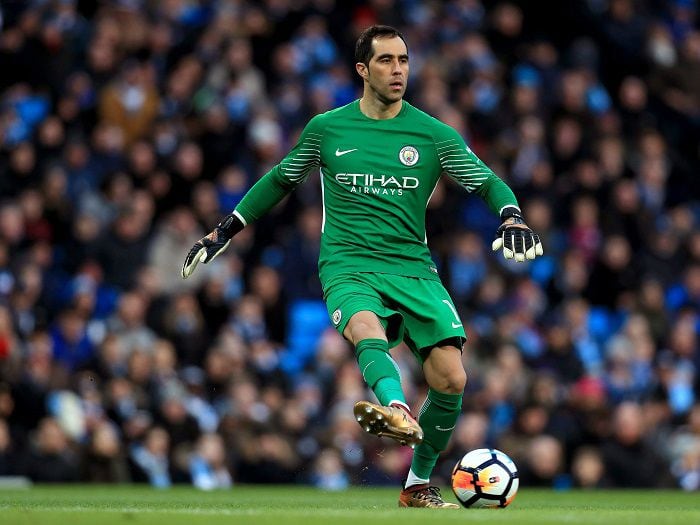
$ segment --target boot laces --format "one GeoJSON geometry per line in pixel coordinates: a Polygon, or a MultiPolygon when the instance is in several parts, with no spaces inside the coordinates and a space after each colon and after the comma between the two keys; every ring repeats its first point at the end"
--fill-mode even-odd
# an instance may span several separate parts
{"type": "Polygon", "coordinates": [[[442,498],[441,493],[439,488],[435,486],[430,486],[423,489],[417,491],[416,496],[420,499],[427,500],[433,503],[439,504],[443,504],[445,502],[442,498]]]}

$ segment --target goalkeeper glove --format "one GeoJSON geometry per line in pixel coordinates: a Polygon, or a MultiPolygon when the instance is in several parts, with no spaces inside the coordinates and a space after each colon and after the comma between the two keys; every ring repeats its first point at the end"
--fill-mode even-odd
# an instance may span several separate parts
{"type": "Polygon", "coordinates": [[[497,251],[503,248],[503,254],[505,259],[514,259],[518,262],[535,259],[535,257],[543,255],[543,248],[539,236],[530,229],[525,223],[519,209],[513,206],[507,206],[501,213],[501,218],[503,222],[496,232],[494,240],[492,244],[492,250],[497,251]]]}
{"type": "Polygon", "coordinates": [[[205,263],[209,263],[226,250],[233,236],[244,228],[244,223],[235,215],[229,214],[215,227],[213,231],[195,243],[188,253],[182,268],[181,273],[183,279],[187,279],[194,271],[199,262],[205,263]]]}

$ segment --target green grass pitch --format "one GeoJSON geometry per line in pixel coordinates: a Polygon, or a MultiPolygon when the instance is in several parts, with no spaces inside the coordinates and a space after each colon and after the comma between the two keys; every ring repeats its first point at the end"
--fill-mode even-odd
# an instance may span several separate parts
{"type": "MultiPolygon", "coordinates": [[[[26,489],[0,489],[0,523],[4,525],[192,525],[243,524],[298,525],[357,524],[362,525],[385,524],[417,525],[462,523],[535,525],[548,524],[683,525],[700,524],[700,495],[675,491],[578,491],[558,492],[522,489],[511,506],[506,509],[488,510],[464,509],[456,510],[397,509],[397,490],[386,488],[355,488],[341,492],[325,492],[306,487],[278,487],[236,486],[229,491],[203,492],[184,487],[158,491],[145,486],[43,486],[26,489]]],[[[451,491],[442,490],[447,499],[454,501],[451,491]]]]}

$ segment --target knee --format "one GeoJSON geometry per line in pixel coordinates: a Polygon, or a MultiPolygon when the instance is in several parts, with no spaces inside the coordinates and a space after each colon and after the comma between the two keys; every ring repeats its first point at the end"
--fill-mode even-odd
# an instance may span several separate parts
{"type": "Polygon", "coordinates": [[[446,375],[445,380],[445,388],[444,392],[452,394],[460,394],[464,392],[466,385],[467,381],[467,377],[466,373],[464,369],[460,367],[460,368],[451,371],[446,375]]]}
{"type": "Polygon", "coordinates": [[[384,334],[382,333],[374,327],[366,323],[361,322],[359,323],[354,323],[347,332],[347,337],[355,346],[361,341],[365,339],[383,338],[384,334]]]}
{"type": "Polygon", "coordinates": [[[457,348],[452,346],[446,346],[444,347],[435,347],[431,352],[425,362],[423,367],[426,380],[429,386],[439,392],[450,394],[460,394],[464,391],[467,380],[467,376],[462,361],[461,354],[457,348]]]}
{"type": "Polygon", "coordinates": [[[343,334],[353,345],[357,345],[358,342],[369,338],[386,340],[386,336],[382,327],[377,318],[373,316],[368,318],[358,316],[357,314],[351,318],[346,327],[343,334]]]}

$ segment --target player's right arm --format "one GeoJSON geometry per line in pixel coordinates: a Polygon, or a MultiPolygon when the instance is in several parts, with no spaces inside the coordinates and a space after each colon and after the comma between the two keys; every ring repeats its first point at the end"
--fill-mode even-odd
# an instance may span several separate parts
{"type": "Polygon", "coordinates": [[[297,143],[279,164],[274,167],[256,182],[245,195],[233,211],[229,214],[207,235],[195,243],[188,253],[181,271],[183,279],[188,278],[194,271],[199,262],[208,263],[226,250],[232,238],[248,224],[258,219],[270,210],[307,178],[311,171],[320,166],[320,149],[322,133],[321,115],[316,115],[305,127],[297,143]]]}

